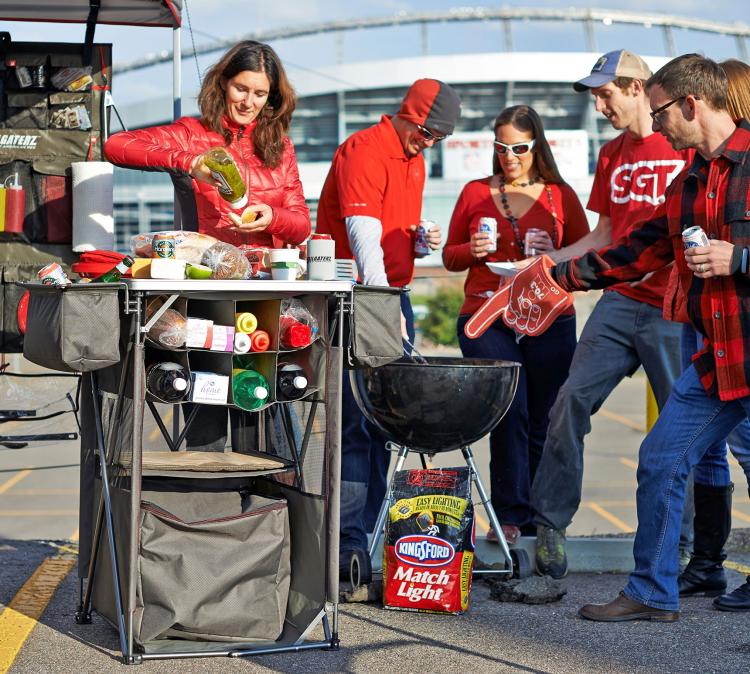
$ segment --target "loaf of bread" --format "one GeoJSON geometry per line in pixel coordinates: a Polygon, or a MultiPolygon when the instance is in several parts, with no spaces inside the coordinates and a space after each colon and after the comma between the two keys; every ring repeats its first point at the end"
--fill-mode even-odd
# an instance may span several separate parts
{"type": "Polygon", "coordinates": [[[200,263],[212,269],[212,278],[217,279],[244,279],[249,277],[250,273],[250,265],[246,257],[240,249],[230,244],[222,242],[217,242],[205,252],[200,263]]]}
{"type": "MultiPolygon", "coordinates": [[[[179,311],[169,308],[160,316],[147,333],[147,337],[150,341],[164,349],[173,350],[183,347],[186,341],[186,319],[179,311]]],[[[147,304],[146,315],[146,323],[162,305],[164,300],[159,297],[147,304]]]]}

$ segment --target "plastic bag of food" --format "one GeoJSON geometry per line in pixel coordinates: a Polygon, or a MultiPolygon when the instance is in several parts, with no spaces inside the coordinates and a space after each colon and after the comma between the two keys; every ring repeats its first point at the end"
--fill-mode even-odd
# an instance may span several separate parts
{"type": "Polygon", "coordinates": [[[132,237],[130,245],[134,257],[142,257],[149,258],[153,257],[152,243],[155,234],[173,236],[175,241],[175,258],[194,264],[200,264],[204,252],[218,241],[215,237],[196,232],[176,230],[174,231],[166,231],[142,233],[132,237]]]}
{"type": "MultiPolygon", "coordinates": [[[[186,345],[186,318],[179,311],[169,308],[160,316],[147,333],[147,339],[162,348],[169,350],[176,350],[186,345]]],[[[157,298],[148,304],[146,312],[146,323],[164,303],[164,298],[157,298]]]]}
{"type": "Polygon", "coordinates": [[[314,341],[318,334],[318,323],[316,319],[299,299],[284,299],[281,304],[281,313],[279,321],[279,338],[282,347],[286,349],[302,348],[314,341]]]}
{"type": "Polygon", "coordinates": [[[92,70],[91,66],[83,67],[69,67],[63,68],[52,75],[51,80],[54,87],[59,90],[72,92],[88,90],[93,82],[91,74],[92,70]]]}
{"type": "Polygon", "coordinates": [[[212,269],[212,278],[217,279],[242,279],[249,278],[251,273],[249,262],[241,250],[235,246],[224,242],[217,242],[209,248],[204,253],[200,263],[212,269]]]}

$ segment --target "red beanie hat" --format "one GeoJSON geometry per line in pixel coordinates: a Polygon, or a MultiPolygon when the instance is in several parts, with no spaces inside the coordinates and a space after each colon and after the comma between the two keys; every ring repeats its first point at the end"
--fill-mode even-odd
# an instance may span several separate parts
{"type": "Polygon", "coordinates": [[[432,79],[419,79],[411,86],[404,97],[397,115],[402,118],[443,135],[451,134],[460,115],[460,100],[454,89],[448,85],[440,81],[432,79]]]}

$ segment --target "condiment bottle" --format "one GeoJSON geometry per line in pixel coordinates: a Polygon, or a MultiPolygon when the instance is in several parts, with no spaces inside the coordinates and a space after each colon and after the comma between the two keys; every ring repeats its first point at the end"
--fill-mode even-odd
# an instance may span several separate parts
{"type": "Polygon", "coordinates": [[[233,158],[225,147],[213,147],[202,155],[202,161],[210,171],[213,178],[220,183],[218,190],[220,194],[230,205],[234,209],[244,208],[248,203],[246,187],[233,158]]]}

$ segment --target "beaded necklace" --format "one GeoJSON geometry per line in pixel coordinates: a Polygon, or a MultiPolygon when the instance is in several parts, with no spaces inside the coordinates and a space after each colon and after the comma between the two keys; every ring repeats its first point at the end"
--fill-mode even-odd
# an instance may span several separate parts
{"type": "MultiPolygon", "coordinates": [[[[521,236],[517,218],[513,214],[510,208],[506,192],[506,186],[504,176],[500,174],[499,179],[499,187],[501,203],[503,208],[504,214],[511,224],[516,241],[510,243],[517,246],[520,252],[524,250],[523,238],[521,236]]],[[[552,219],[552,238],[553,246],[557,247],[557,215],[550,184],[546,183],[545,188],[550,207],[552,219]]],[[[519,183],[519,186],[526,186],[537,182],[533,179],[528,183],[523,184],[519,183]]]]}

